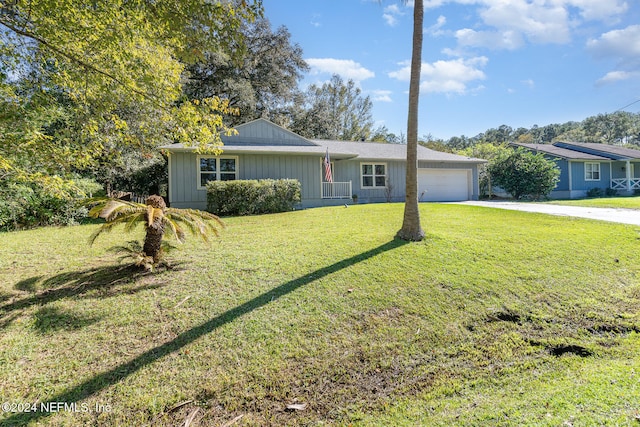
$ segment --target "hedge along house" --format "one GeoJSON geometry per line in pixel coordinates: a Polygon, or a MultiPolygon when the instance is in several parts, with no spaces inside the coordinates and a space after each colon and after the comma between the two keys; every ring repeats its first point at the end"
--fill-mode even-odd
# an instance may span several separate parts
{"type": "MultiPolygon", "coordinates": [[[[356,195],[360,203],[395,201],[405,201],[406,145],[381,143],[310,140],[302,137],[264,119],[259,119],[236,127],[239,135],[222,137],[224,144],[222,153],[218,156],[197,154],[194,148],[176,144],[161,147],[169,156],[169,202],[172,207],[206,209],[207,202],[206,183],[213,180],[296,179],[301,183],[301,207],[311,207],[344,204],[356,195]],[[328,152],[332,171],[332,182],[326,182],[324,159],[328,152]]],[[[479,194],[478,167],[484,160],[435,151],[420,146],[418,150],[419,182],[420,201],[456,201],[477,199],[479,194]]]]}
{"type": "Polygon", "coordinates": [[[595,188],[605,191],[610,188],[622,194],[631,194],[636,190],[640,190],[640,150],[611,145],[595,143],[557,142],[550,144],[512,144],[542,153],[548,158],[554,160],[561,171],[560,180],[550,195],[551,198],[578,198],[585,197],[588,191],[595,188]]]}

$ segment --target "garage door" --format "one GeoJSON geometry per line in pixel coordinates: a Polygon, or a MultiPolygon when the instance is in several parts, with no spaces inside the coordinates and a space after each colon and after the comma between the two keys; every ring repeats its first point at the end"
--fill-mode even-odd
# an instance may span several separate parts
{"type": "Polygon", "coordinates": [[[458,201],[469,200],[471,197],[471,170],[419,169],[418,174],[418,195],[420,201],[458,201]]]}

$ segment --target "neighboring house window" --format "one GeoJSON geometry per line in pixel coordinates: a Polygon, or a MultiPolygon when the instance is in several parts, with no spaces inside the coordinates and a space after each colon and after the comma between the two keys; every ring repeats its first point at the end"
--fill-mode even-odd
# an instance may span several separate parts
{"type": "Polygon", "coordinates": [[[382,163],[361,163],[361,184],[362,188],[377,188],[386,186],[386,164],[382,163]]]}
{"type": "Polygon", "coordinates": [[[585,180],[588,181],[599,181],[600,179],[600,163],[585,163],[585,180]]]}
{"type": "Polygon", "coordinates": [[[238,162],[237,157],[216,157],[198,156],[198,163],[199,167],[198,172],[198,184],[199,188],[203,189],[209,181],[222,181],[237,180],[238,162]]]}

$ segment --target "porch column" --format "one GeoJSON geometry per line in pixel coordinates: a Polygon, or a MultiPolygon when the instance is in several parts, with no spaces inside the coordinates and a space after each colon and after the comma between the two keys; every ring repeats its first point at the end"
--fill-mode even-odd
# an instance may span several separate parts
{"type": "Polygon", "coordinates": [[[630,192],[631,192],[631,177],[630,172],[631,174],[630,160],[627,160],[625,169],[626,175],[627,191],[630,192]]]}

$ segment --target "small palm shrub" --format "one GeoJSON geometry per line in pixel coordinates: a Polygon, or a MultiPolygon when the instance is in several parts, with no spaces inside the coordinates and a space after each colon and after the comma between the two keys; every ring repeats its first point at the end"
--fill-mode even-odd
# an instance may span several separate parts
{"type": "Polygon", "coordinates": [[[128,246],[115,248],[117,252],[124,253],[126,257],[132,258],[135,264],[151,270],[163,262],[163,255],[166,251],[167,245],[163,240],[167,231],[181,244],[185,241],[187,231],[207,241],[210,234],[218,235],[219,228],[225,227],[218,217],[210,213],[193,209],[184,209],[168,208],[163,198],[154,194],[148,198],[145,204],[110,198],[94,199],[89,203],[93,206],[88,215],[94,218],[103,218],[106,222],[89,237],[90,245],[103,233],[111,231],[116,226],[123,225],[126,232],[130,232],[140,225],[145,228],[145,239],[141,246],[138,242],[129,242],[128,246]]]}

